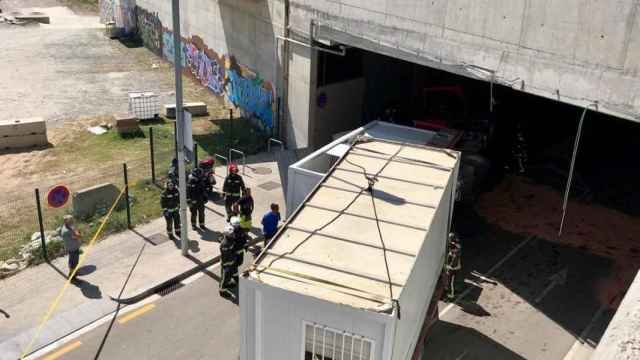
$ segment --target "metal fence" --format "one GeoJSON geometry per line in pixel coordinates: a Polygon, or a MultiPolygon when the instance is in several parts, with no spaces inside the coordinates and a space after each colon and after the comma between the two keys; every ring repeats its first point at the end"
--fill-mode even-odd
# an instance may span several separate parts
{"type": "MultiPolygon", "coordinates": [[[[21,262],[31,262],[55,257],[63,251],[61,244],[52,244],[48,242],[46,246],[41,246],[43,233],[45,239],[52,237],[61,225],[65,215],[74,213],[71,199],[63,206],[56,208],[49,206],[47,199],[49,191],[57,185],[64,185],[71,194],[93,187],[108,184],[116,191],[124,190],[128,182],[128,195],[116,209],[107,223],[103,236],[132,227],[136,224],[144,223],[162,215],[159,204],[160,186],[165,178],[175,153],[173,132],[164,128],[149,128],[148,138],[149,150],[146,156],[123,163],[97,167],[80,175],[43,179],[32,187],[26,184],[24,189],[8,196],[0,202],[0,265],[10,268],[21,262]]],[[[100,204],[90,215],[76,218],[79,230],[86,238],[95,232],[101,219],[107,212],[112,204],[100,204]]]]}
{"type": "MultiPolygon", "coordinates": [[[[57,185],[64,185],[73,194],[91,187],[108,184],[120,190],[125,189],[125,183],[128,183],[128,196],[112,215],[107,223],[103,236],[152,220],[161,216],[159,201],[160,192],[166,181],[172,161],[176,156],[175,130],[165,126],[150,127],[144,135],[148,142],[148,151],[146,155],[136,159],[129,159],[126,163],[98,166],[80,175],[51,177],[32,183],[24,184],[23,189],[0,200],[0,278],[7,260],[20,261],[48,260],[63,252],[61,244],[40,246],[42,235],[48,240],[61,225],[64,215],[74,213],[71,199],[63,207],[55,208],[48,206],[47,196],[50,190],[57,185]],[[22,257],[25,252],[32,253],[32,258],[26,260],[22,257]]],[[[234,119],[231,113],[229,120],[217,123],[221,130],[219,134],[200,135],[205,143],[199,146],[196,139],[195,157],[187,166],[187,171],[200,159],[209,156],[220,158],[225,158],[232,147],[240,150],[238,154],[253,154],[261,150],[258,144],[267,145],[265,134],[256,133],[244,119],[234,119]],[[233,130],[233,122],[238,122],[239,129],[233,130]]],[[[91,215],[76,219],[80,232],[88,237],[95,232],[102,216],[106,214],[111,204],[103,204],[102,208],[96,209],[91,215]]],[[[227,166],[227,161],[216,161],[218,166],[227,166]]]]}

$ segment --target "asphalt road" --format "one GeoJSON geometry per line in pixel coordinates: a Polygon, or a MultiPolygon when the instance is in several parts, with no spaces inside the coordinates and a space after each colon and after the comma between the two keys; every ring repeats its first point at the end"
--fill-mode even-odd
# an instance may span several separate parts
{"type": "Polygon", "coordinates": [[[236,305],[218,296],[218,283],[215,277],[219,270],[215,268],[210,272],[164,296],[156,296],[156,300],[148,303],[135,310],[124,313],[117,317],[112,326],[110,321],[75,339],[70,340],[63,346],[51,352],[60,354],[60,359],[206,359],[235,360],[239,358],[239,339],[240,333],[239,312],[236,305]],[[61,355],[65,348],[69,351],[61,355]]]}
{"type": "Polygon", "coordinates": [[[597,283],[609,273],[611,264],[605,259],[535,238],[505,239],[505,236],[473,239],[478,243],[468,244],[463,260],[464,271],[458,286],[461,294],[468,289],[467,293],[454,305],[440,303],[440,320],[425,344],[426,359],[503,359],[507,360],[530,359],[570,359],[574,360],[585,359],[589,352],[571,351],[578,336],[583,336],[590,346],[596,345],[614,313],[602,305],[598,296],[597,283]],[[465,266],[464,258],[468,260],[465,266]]]}
{"type": "MultiPolygon", "coordinates": [[[[567,360],[588,359],[591,348],[597,344],[613,314],[600,302],[597,285],[612,270],[610,261],[570,247],[565,247],[543,240],[502,232],[498,229],[491,229],[480,236],[466,236],[463,240],[463,270],[460,275],[458,294],[465,294],[454,304],[439,303],[440,321],[436,323],[424,346],[424,359],[460,360],[485,359],[518,360],[522,359],[567,360]],[[576,342],[579,336],[585,343],[576,342]]],[[[133,310],[129,308],[118,316],[111,327],[109,321],[82,335],[70,340],[47,355],[56,354],[62,359],[177,359],[209,359],[234,360],[239,358],[239,313],[236,305],[218,296],[217,267],[163,297],[158,295],[133,310]]]]}

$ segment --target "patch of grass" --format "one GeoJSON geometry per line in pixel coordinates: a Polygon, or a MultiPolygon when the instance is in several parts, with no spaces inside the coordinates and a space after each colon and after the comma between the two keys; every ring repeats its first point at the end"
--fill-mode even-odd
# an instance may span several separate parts
{"type": "MultiPolygon", "coordinates": [[[[72,191],[106,182],[110,182],[117,186],[122,186],[122,163],[127,162],[129,171],[130,193],[132,200],[131,214],[133,226],[148,222],[161,216],[161,209],[159,204],[160,188],[151,182],[150,165],[149,128],[153,127],[154,134],[156,174],[158,183],[165,177],[175,152],[174,147],[173,121],[162,121],[151,124],[141,124],[141,132],[135,136],[122,137],[114,129],[102,135],[94,135],[83,129],[69,140],[63,141],[50,150],[50,155],[47,162],[42,164],[38,171],[44,178],[54,170],[77,175],[67,177],[64,181],[72,191]]],[[[211,120],[207,118],[198,118],[193,121],[194,139],[198,145],[200,160],[216,153],[227,156],[229,147],[239,149],[249,155],[257,153],[265,149],[268,136],[248,120],[239,118],[231,120],[211,120]]],[[[0,235],[0,261],[16,256],[21,246],[29,242],[31,235],[39,230],[34,201],[32,195],[11,207],[4,215],[0,214],[0,220],[3,224],[3,231],[0,235]]],[[[60,226],[64,215],[71,212],[71,204],[63,209],[49,209],[44,202],[46,194],[42,193],[45,222],[45,230],[53,230],[60,226]]],[[[126,229],[127,225],[125,209],[114,212],[104,228],[101,238],[126,229]]],[[[96,231],[105,212],[88,219],[77,220],[78,228],[84,236],[84,241],[89,241],[96,231]]],[[[50,259],[65,253],[58,245],[52,245],[48,250],[50,259]]],[[[42,256],[38,255],[34,261],[43,261],[42,256]]]]}

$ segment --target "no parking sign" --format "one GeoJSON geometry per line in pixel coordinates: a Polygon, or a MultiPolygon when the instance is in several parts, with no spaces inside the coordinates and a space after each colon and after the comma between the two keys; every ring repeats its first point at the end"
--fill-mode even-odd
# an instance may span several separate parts
{"type": "Polygon", "coordinates": [[[65,205],[69,199],[70,193],[69,189],[63,185],[58,185],[49,190],[47,197],[47,201],[50,208],[59,208],[65,205]]]}

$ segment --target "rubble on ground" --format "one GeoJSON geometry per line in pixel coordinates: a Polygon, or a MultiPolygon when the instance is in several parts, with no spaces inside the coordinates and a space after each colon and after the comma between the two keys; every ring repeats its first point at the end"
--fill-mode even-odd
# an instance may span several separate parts
{"type": "Polygon", "coordinates": [[[563,234],[558,236],[562,212],[563,194],[547,186],[537,184],[524,177],[511,176],[507,178],[493,190],[481,196],[477,207],[479,214],[486,218],[489,223],[497,225],[510,232],[530,234],[554,242],[572,247],[614,260],[614,266],[611,276],[599,283],[601,303],[616,308],[634,277],[640,261],[640,250],[638,244],[640,233],[640,222],[637,218],[598,204],[570,201],[568,207],[563,234]]]}
{"type": "MultiPolygon", "coordinates": [[[[14,258],[4,261],[0,261],[0,279],[13,275],[29,266],[34,257],[33,254],[41,248],[41,235],[39,231],[32,234],[30,242],[22,246],[22,247],[19,251],[19,257],[14,258]]],[[[45,242],[47,245],[58,242],[63,242],[57,231],[45,231],[45,242]]]]}

